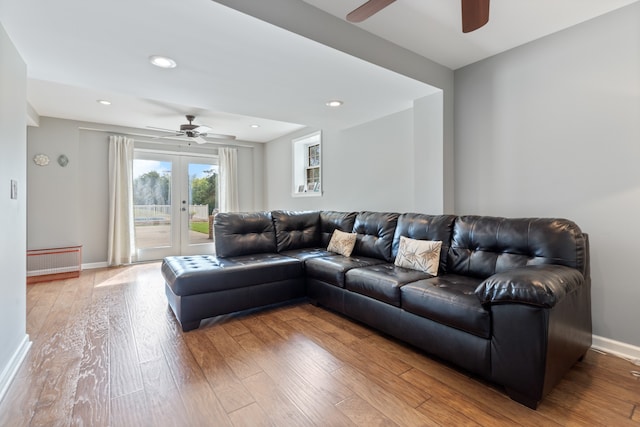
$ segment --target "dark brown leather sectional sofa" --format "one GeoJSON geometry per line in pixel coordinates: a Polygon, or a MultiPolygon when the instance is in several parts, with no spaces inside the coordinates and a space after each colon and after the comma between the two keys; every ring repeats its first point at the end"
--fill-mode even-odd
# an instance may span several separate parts
{"type": "Polygon", "coordinates": [[[384,213],[376,212],[273,212],[217,214],[214,221],[216,255],[167,257],[162,264],[169,304],[185,331],[199,327],[200,319],[303,297],[365,323],[502,386],[511,398],[533,409],[592,344],[588,236],[574,223],[566,219],[537,218],[511,219],[494,217],[384,213]],[[443,241],[438,276],[393,265],[401,236],[421,240],[443,241]],[[325,250],[335,229],[357,233],[356,245],[350,258],[325,250]]]}

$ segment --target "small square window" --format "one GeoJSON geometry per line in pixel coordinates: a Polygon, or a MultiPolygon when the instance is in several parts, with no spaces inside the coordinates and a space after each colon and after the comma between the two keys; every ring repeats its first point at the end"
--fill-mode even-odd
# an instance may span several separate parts
{"type": "Polygon", "coordinates": [[[293,140],[293,180],[292,196],[322,196],[321,178],[322,174],[321,139],[321,133],[319,131],[304,137],[293,140]]]}

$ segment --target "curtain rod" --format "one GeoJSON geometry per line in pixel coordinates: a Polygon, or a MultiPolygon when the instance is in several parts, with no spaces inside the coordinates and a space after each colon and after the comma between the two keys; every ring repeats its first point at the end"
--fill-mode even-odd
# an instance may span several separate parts
{"type": "MultiPolygon", "coordinates": [[[[94,128],[84,127],[78,127],[79,130],[93,131],[100,132],[126,135],[136,137],[154,138],[158,138],[158,135],[142,134],[140,133],[126,132],[94,128]]],[[[218,145],[248,148],[254,149],[254,146],[233,142],[229,142],[215,141],[207,140],[207,143],[218,145]]],[[[189,140],[183,138],[169,137],[162,137],[163,140],[169,140],[183,142],[189,142],[189,140]]],[[[155,143],[162,144],[162,141],[141,141],[139,142],[155,143]]]]}

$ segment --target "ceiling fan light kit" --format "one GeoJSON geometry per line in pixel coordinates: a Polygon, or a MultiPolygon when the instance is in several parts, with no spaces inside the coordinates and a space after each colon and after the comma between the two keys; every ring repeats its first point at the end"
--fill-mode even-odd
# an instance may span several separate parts
{"type": "MultiPolygon", "coordinates": [[[[468,33],[477,30],[486,24],[489,19],[489,4],[490,0],[461,0],[462,18],[462,29],[463,33],[468,33]]],[[[369,0],[346,15],[347,22],[358,23],[363,21],[395,2],[395,0],[369,0]]]]}
{"type": "Polygon", "coordinates": [[[210,126],[193,124],[196,117],[193,115],[185,115],[186,118],[189,123],[180,125],[178,132],[176,130],[147,126],[147,128],[166,132],[170,132],[174,135],[166,136],[160,136],[153,139],[159,139],[173,137],[186,136],[187,138],[195,140],[198,144],[203,144],[208,142],[204,137],[208,136],[216,139],[235,140],[236,136],[232,135],[218,134],[209,134],[208,132],[212,130],[210,126]]]}

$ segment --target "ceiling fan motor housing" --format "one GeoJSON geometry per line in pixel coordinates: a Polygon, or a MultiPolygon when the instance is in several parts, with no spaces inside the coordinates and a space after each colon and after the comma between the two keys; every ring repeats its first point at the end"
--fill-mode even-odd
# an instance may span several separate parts
{"type": "Polygon", "coordinates": [[[180,125],[180,130],[181,132],[185,132],[186,136],[191,137],[197,137],[200,133],[196,131],[193,130],[201,126],[193,124],[192,123],[194,119],[195,121],[195,116],[191,115],[186,115],[186,119],[190,122],[188,124],[184,124],[180,125]]]}
{"type": "Polygon", "coordinates": [[[184,125],[180,125],[180,130],[183,131],[190,131],[200,126],[196,125],[190,124],[182,124],[184,125]]]}

